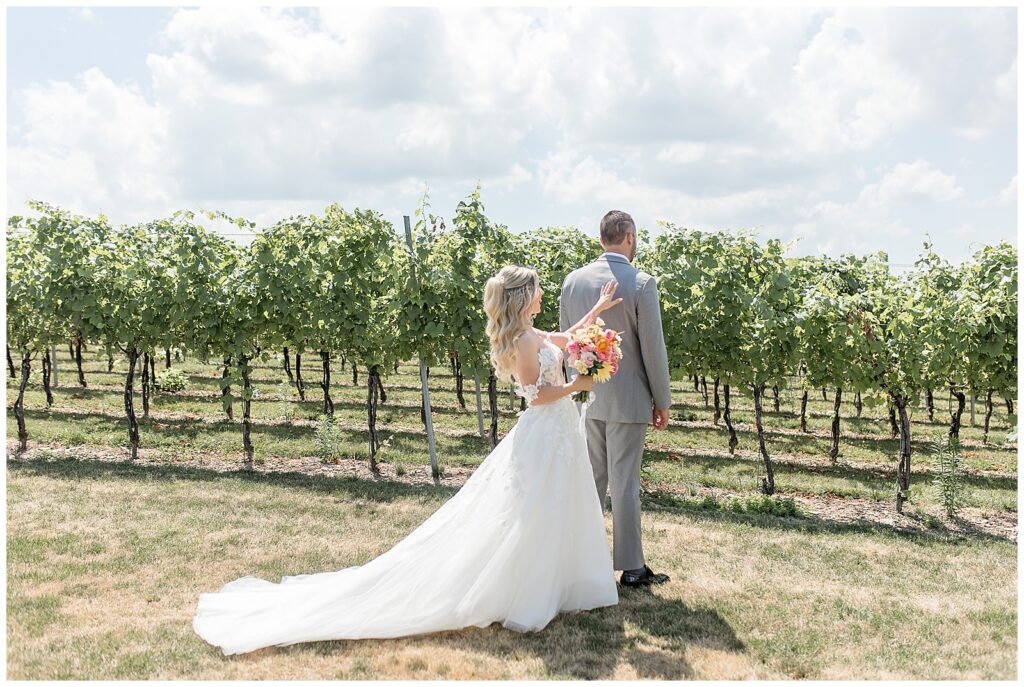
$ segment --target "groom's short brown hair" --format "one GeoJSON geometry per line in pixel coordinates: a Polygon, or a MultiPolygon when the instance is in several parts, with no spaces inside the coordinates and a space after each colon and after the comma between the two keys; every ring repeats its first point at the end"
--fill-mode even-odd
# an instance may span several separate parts
{"type": "Polygon", "coordinates": [[[603,243],[610,245],[617,245],[624,241],[627,234],[637,232],[633,219],[628,213],[617,210],[613,210],[606,213],[601,222],[600,229],[600,236],[603,243]]]}

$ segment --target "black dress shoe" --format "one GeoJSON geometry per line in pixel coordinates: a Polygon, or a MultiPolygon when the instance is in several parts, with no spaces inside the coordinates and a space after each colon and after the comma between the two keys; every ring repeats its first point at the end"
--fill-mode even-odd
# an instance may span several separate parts
{"type": "Polygon", "coordinates": [[[635,574],[624,570],[619,581],[621,585],[633,587],[664,583],[670,580],[669,575],[656,573],[645,564],[643,572],[639,574],[635,574]]]}

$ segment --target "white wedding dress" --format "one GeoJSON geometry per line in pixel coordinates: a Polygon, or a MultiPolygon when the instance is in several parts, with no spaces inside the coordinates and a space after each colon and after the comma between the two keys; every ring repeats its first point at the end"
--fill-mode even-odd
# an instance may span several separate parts
{"type": "MultiPolygon", "coordinates": [[[[285,576],[278,584],[249,576],[225,584],[218,592],[201,593],[192,627],[205,640],[230,655],[266,647],[324,640],[401,637],[501,622],[504,627],[521,632],[542,630],[559,611],[579,611],[617,604],[618,594],[603,519],[576,404],[567,396],[552,403],[530,407],[453,497],[394,547],[365,564],[331,572],[285,576]]],[[[561,349],[545,339],[539,353],[540,373],[536,384],[516,391],[532,402],[539,386],[561,384],[561,349]]]]}

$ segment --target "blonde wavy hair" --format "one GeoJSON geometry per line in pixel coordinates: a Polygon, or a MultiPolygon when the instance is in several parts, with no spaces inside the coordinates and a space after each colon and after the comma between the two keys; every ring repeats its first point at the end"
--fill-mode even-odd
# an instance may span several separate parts
{"type": "Polygon", "coordinates": [[[529,309],[540,287],[538,274],[535,270],[520,266],[510,265],[504,267],[486,282],[484,293],[484,308],[488,319],[486,329],[490,344],[490,359],[497,377],[510,382],[514,380],[515,358],[514,343],[520,333],[532,328],[532,317],[529,313],[529,309]]]}

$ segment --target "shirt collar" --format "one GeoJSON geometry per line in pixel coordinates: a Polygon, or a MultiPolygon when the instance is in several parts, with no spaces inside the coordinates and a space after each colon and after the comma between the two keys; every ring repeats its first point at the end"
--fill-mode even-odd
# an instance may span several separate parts
{"type": "Polygon", "coordinates": [[[605,251],[601,257],[604,258],[612,257],[613,258],[620,258],[624,260],[628,263],[630,259],[625,255],[617,252],[611,251],[605,251]]]}

